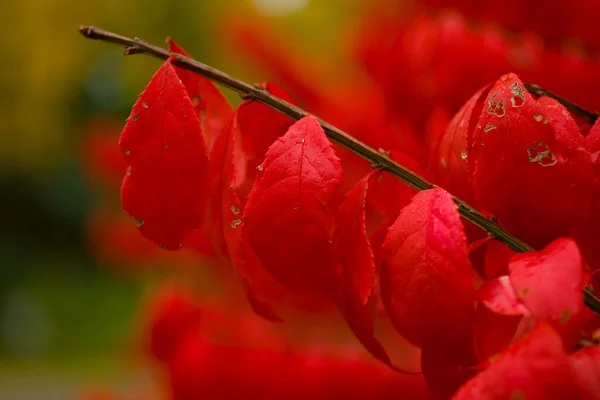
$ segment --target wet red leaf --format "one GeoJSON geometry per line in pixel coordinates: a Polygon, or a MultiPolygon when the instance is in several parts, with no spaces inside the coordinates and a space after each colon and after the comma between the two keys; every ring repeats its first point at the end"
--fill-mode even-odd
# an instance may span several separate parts
{"type": "Polygon", "coordinates": [[[525,337],[501,353],[484,371],[473,378],[459,390],[452,399],[457,400],[476,399],[480,400],[505,399],[552,399],[585,398],[573,375],[559,335],[548,325],[541,323],[525,337]]]}
{"type": "Polygon", "coordinates": [[[536,318],[550,322],[556,329],[565,334],[575,335],[587,318],[582,293],[586,280],[584,274],[582,257],[574,241],[570,239],[558,239],[539,252],[519,254],[512,259],[509,265],[510,281],[519,299],[531,312],[536,318]]]}
{"type": "Polygon", "coordinates": [[[276,140],[267,152],[264,162],[259,166],[256,180],[248,199],[244,213],[244,235],[267,271],[286,287],[323,295],[338,292],[341,272],[338,258],[330,233],[332,222],[326,207],[342,181],[341,165],[317,120],[310,116],[295,123],[284,136],[276,140]]]}
{"type": "Polygon", "coordinates": [[[474,197],[469,170],[470,165],[469,158],[470,148],[472,141],[473,128],[481,111],[485,97],[490,89],[489,85],[481,89],[470,98],[451,121],[432,152],[431,166],[436,176],[436,180],[439,185],[468,203],[474,204],[474,197]]]}
{"type": "Polygon", "coordinates": [[[337,212],[333,234],[333,241],[339,253],[340,263],[349,283],[354,289],[361,303],[366,304],[372,290],[375,274],[375,268],[371,246],[367,238],[365,220],[365,203],[370,180],[375,176],[376,172],[372,172],[359,181],[347,194],[337,212]]]}
{"type": "Polygon", "coordinates": [[[514,74],[503,76],[491,89],[474,133],[472,154],[474,158],[473,183],[476,197],[481,207],[495,215],[513,233],[532,246],[541,248],[557,237],[570,235],[583,224],[589,212],[592,186],[594,179],[591,162],[578,127],[565,108],[550,98],[534,99],[525,89],[522,82],[514,74]]]}
{"type": "Polygon", "coordinates": [[[208,161],[205,144],[199,121],[185,88],[179,79],[170,61],[166,61],[153,77],[135,104],[120,139],[120,146],[128,166],[121,190],[121,198],[123,207],[134,220],[142,235],[163,247],[172,250],[179,250],[184,235],[199,228],[204,216],[207,199],[208,161]]]}
{"type": "Polygon", "coordinates": [[[469,325],[474,311],[475,291],[475,282],[467,251],[466,239],[457,209],[449,194],[442,189],[438,188],[418,193],[409,205],[405,207],[389,230],[383,246],[384,263],[380,278],[381,292],[389,316],[397,330],[415,345],[431,345],[445,350],[453,357],[464,360],[471,360],[471,342],[469,325]]]}

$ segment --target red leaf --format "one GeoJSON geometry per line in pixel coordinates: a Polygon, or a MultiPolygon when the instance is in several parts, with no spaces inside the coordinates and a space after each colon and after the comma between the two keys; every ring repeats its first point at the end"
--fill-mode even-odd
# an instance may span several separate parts
{"type": "Polygon", "coordinates": [[[183,235],[199,228],[204,215],[207,198],[207,177],[208,161],[200,124],[191,102],[171,63],[167,60],[152,78],[150,82],[135,104],[120,139],[120,146],[128,165],[128,169],[122,185],[121,198],[123,207],[136,222],[142,235],[165,248],[173,250],[179,250],[183,235]]]}
{"type": "Polygon", "coordinates": [[[528,399],[558,399],[581,398],[582,393],[571,372],[569,362],[560,338],[554,330],[545,324],[540,324],[532,332],[499,355],[497,359],[484,371],[476,376],[461,388],[452,399],[457,400],[475,399],[479,400],[528,399]]]}
{"type": "Polygon", "coordinates": [[[426,343],[445,349],[457,358],[468,358],[473,354],[468,351],[472,345],[469,326],[474,310],[475,284],[467,250],[465,235],[456,206],[449,194],[441,188],[419,192],[408,206],[404,208],[389,230],[383,246],[384,265],[380,277],[382,295],[389,316],[397,330],[416,346],[426,343]]]}
{"type": "Polygon", "coordinates": [[[245,227],[244,234],[267,271],[286,287],[329,296],[337,291],[341,273],[338,259],[330,233],[332,221],[326,208],[342,180],[341,165],[317,120],[310,115],[297,122],[269,148],[264,161],[259,168],[257,178],[248,199],[244,214],[245,227]]]}
{"type": "MultiPolygon", "coordinates": [[[[214,142],[218,136],[226,127],[232,116],[233,112],[232,108],[228,101],[219,90],[212,81],[192,72],[179,67],[175,67],[176,72],[186,89],[200,121],[202,130],[205,136],[208,150],[212,149],[214,142]]],[[[170,36],[167,40],[170,52],[180,54],[192,58],[190,54],[177,44],[170,36]]]]}
{"type": "Polygon", "coordinates": [[[507,315],[497,314],[485,305],[478,304],[473,321],[473,337],[475,350],[480,362],[485,362],[491,357],[505,349],[515,338],[517,330],[522,319],[522,315],[507,315]]]}
{"type": "Polygon", "coordinates": [[[484,97],[490,89],[488,85],[473,95],[454,117],[433,152],[434,158],[431,163],[432,167],[436,170],[437,183],[444,188],[470,204],[474,202],[474,197],[469,170],[471,163],[469,159],[469,152],[472,141],[472,129],[481,110],[484,97]]]}
{"type": "Polygon", "coordinates": [[[333,233],[334,244],[338,251],[343,272],[348,278],[348,282],[354,289],[359,300],[362,304],[366,303],[372,291],[375,273],[375,267],[371,247],[367,238],[365,222],[365,202],[370,180],[375,176],[376,172],[372,172],[359,181],[346,196],[337,213],[333,233]]]}
{"type": "Polygon", "coordinates": [[[522,83],[516,76],[511,74],[500,79],[491,90],[474,133],[473,153],[476,163],[473,173],[473,181],[476,197],[482,207],[496,215],[501,223],[526,242],[535,247],[542,247],[557,237],[568,236],[584,222],[590,207],[591,189],[594,179],[590,158],[585,149],[585,144],[577,126],[565,108],[552,99],[546,98],[535,100],[525,89],[522,83]]]}
{"type": "Polygon", "coordinates": [[[487,243],[485,257],[484,274],[487,279],[493,279],[508,274],[508,264],[510,260],[516,253],[511,249],[509,247],[498,241],[495,240],[487,243]]]}
{"type": "Polygon", "coordinates": [[[529,311],[522,302],[518,299],[514,289],[508,276],[503,276],[486,282],[478,291],[477,297],[487,308],[495,313],[508,316],[517,316],[528,315],[529,311]]]}
{"type": "Polygon", "coordinates": [[[593,399],[600,399],[600,347],[596,345],[586,347],[576,352],[570,356],[571,365],[576,379],[579,384],[593,399]]]}
{"type": "Polygon", "coordinates": [[[272,322],[279,322],[283,321],[276,313],[272,306],[257,295],[254,290],[249,278],[246,273],[246,262],[258,261],[243,247],[242,234],[243,229],[242,212],[244,207],[235,190],[237,174],[235,163],[235,141],[237,125],[237,111],[232,120],[228,135],[222,172],[221,193],[221,222],[229,261],[236,269],[241,277],[243,286],[252,309],[259,315],[272,322]]]}
{"type": "Polygon", "coordinates": [[[370,181],[380,173],[374,171],[364,177],[352,188],[339,208],[336,217],[336,222],[333,232],[333,241],[338,252],[342,270],[343,288],[340,297],[337,301],[338,307],[348,325],[362,345],[377,359],[398,372],[406,372],[393,365],[389,356],[383,346],[375,336],[373,317],[365,305],[372,291],[375,273],[375,268],[372,249],[367,237],[365,221],[365,204],[370,181]]]}
{"type": "Polygon", "coordinates": [[[582,322],[583,312],[585,308],[582,295],[585,279],[583,272],[583,261],[576,244],[570,239],[557,239],[540,252],[519,254],[512,259],[509,265],[510,280],[518,297],[532,313],[536,318],[549,321],[558,329],[562,330],[566,329],[578,331],[582,322]]]}

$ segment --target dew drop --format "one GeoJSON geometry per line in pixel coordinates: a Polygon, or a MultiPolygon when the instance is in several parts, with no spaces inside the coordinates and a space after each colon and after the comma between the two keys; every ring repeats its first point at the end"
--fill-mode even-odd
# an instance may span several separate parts
{"type": "Polygon", "coordinates": [[[238,226],[242,223],[242,220],[240,219],[234,219],[233,221],[232,219],[230,226],[235,229],[238,226]]]}
{"type": "Polygon", "coordinates": [[[231,212],[235,215],[239,215],[241,211],[240,208],[237,207],[233,205],[231,207],[231,212]]]}

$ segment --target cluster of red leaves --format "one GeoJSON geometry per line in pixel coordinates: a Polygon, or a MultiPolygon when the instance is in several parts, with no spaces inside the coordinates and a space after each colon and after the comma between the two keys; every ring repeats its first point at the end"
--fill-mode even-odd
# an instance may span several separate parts
{"type": "Polygon", "coordinates": [[[166,373],[168,390],[173,400],[193,400],[201,398],[208,398],[217,400],[247,398],[336,399],[361,398],[388,399],[401,392],[411,399],[428,399],[432,398],[421,375],[407,376],[348,357],[336,355],[323,349],[312,348],[301,350],[263,332],[258,333],[258,341],[252,332],[265,326],[258,319],[251,319],[251,326],[245,323],[243,314],[233,317],[218,309],[211,309],[200,303],[189,289],[181,285],[166,285],[153,294],[145,313],[147,352],[166,373]],[[210,332],[211,325],[227,331],[234,345],[215,338],[215,334],[210,332]]]}
{"type": "MultiPolygon", "coordinates": [[[[594,29],[595,16],[600,12],[600,4],[593,0],[578,0],[572,1],[560,0],[552,3],[552,8],[548,9],[545,2],[538,0],[524,2],[516,0],[510,0],[503,3],[501,7],[497,4],[472,0],[456,2],[445,0],[424,0],[419,3],[439,8],[451,7],[472,18],[489,21],[495,21],[505,28],[516,32],[527,31],[536,32],[544,38],[547,42],[559,45],[563,42],[568,40],[580,42],[588,48],[596,50],[600,48],[600,39],[594,29]]],[[[398,0],[385,0],[392,4],[398,0]]]]}
{"type": "MultiPolygon", "coordinates": [[[[380,304],[398,332],[422,351],[420,367],[430,390],[447,397],[461,387],[455,398],[505,398],[507,394],[532,398],[577,394],[586,398],[598,398],[597,371],[588,372],[586,364],[599,362],[598,352],[586,349],[571,353],[576,342],[590,335],[597,320],[584,306],[581,293],[590,275],[575,241],[558,237],[588,238],[591,203],[600,193],[595,172],[597,128],[586,126],[552,98],[532,98],[516,75],[507,75],[478,92],[466,103],[434,146],[430,171],[445,187],[469,199],[527,241],[545,250],[510,258],[490,245],[483,258],[470,257],[471,247],[452,197],[442,188],[416,193],[380,171],[369,172],[344,189],[343,172],[353,159],[340,159],[315,117],[306,117],[295,123],[251,99],[243,102],[234,112],[210,81],[173,66],[168,59],[154,76],[137,101],[123,131],[119,145],[128,166],[121,190],[122,204],[144,236],[164,249],[175,250],[188,245],[202,251],[209,240],[220,261],[237,269],[254,312],[273,322],[282,320],[253,284],[257,276],[287,291],[336,304],[348,326],[369,353],[400,373],[375,335],[371,304],[380,304]]],[[[189,363],[205,362],[207,349],[194,335],[182,337],[182,332],[194,332],[197,321],[195,309],[177,300],[162,311],[169,315],[175,307],[175,317],[160,318],[152,327],[152,354],[167,365],[176,398],[193,398],[202,385],[188,385],[203,367],[189,363]]],[[[257,359],[258,355],[219,349],[225,368],[232,369],[231,357],[257,359]]],[[[291,361],[279,354],[263,354],[269,366],[291,361]]],[[[280,88],[268,83],[264,89],[289,101],[280,88]]],[[[405,164],[416,164],[407,155],[392,154],[405,164]]],[[[598,250],[581,241],[580,246],[592,253],[598,250]]],[[[184,52],[170,40],[171,51],[184,52]]]]}
{"type": "MultiPolygon", "coordinates": [[[[302,47],[269,26],[268,21],[241,18],[231,21],[227,33],[236,56],[244,55],[244,62],[256,64],[271,77],[275,77],[300,105],[375,147],[399,149],[409,154],[425,166],[429,149],[445,126],[449,115],[454,114],[471,95],[484,85],[509,72],[517,73],[524,81],[538,84],[592,110],[600,108],[596,92],[600,87],[597,71],[600,67],[598,55],[584,53],[578,46],[556,46],[547,36],[548,31],[562,36],[569,31],[557,29],[557,20],[547,16],[548,10],[534,20],[545,28],[534,26],[529,16],[539,5],[538,1],[498,6],[488,2],[477,2],[481,9],[487,9],[485,20],[471,20],[451,9],[463,9],[464,2],[431,1],[433,9],[417,1],[418,7],[406,7],[406,3],[395,0],[377,0],[368,2],[359,19],[343,32],[347,37],[338,41],[349,44],[346,56],[315,71],[306,67],[306,61],[319,62],[313,54],[297,54],[302,47]],[[497,25],[506,23],[506,19],[528,21],[527,28],[511,33],[497,25]],[[497,10],[506,10],[505,19],[497,10]],[[366,77],[355,71],[366,70],[366,77]]],[[[568,6],[571,11],[578,8],[569,2],[551,11],[566,18],[570,14],[559,11],[568,6]]],[[[575,1],[581,8],[577,10],[591,19],[596,13],[586,13],[585,1],[575,1]]],[[[589,26],[574,18],[579,27],[589,26]]]]}
{"type": "MultiPolygon", "coordinates": [[[[555,8],[563,29],[548,29],[547,18],[533,18],[537,2],[510,3],[510,8],[479,2],[462,2],[454,6],[472,17],[499,22],[516,31],[534,30],[538,33],[508,33],[492,23],[469,20],[453,12],[427,10],[393,12],[396,0],[378,0],[364,16],[352,41],[352,60],[368,72],[365,76],[339,74],[328,83],[314,71],[307,77],[306,56],[298,55],[296,46],[267,46],[274,41],[261,25],[246,21],[229,29],[241,47],[270,70],[301,105],[376,148],[383,148],[396,160],[442,187],[418,194],[388,174],[369,170],[368,165],[346,150],[332,145],[313,116],[295,122],[255,101],[244,101],[235,111],[211,82],[165,62],[135,105],[121,139],[124,164],[108,162],[127,171],[122,189],[122,204],[146,238],[171,251],[187,246],[236,269],[254,312],[271,321],[282,321],[271,301],[284,299],[289,304],[334,304],[353,333],[374,357],[398,371],[375,334],[371,312],[375,309],[389,318],[397,332],[421,350],[421,371],[430,391],[443,397],[488,399],[521,398],[600,398],[600,353],[597,343],[598,318],[585,308],[581,294],[592,273],[600,269],[600,122],[592,126],[550,98],[531,96],[520,79],[539,84],[591,108],[600,106],[594,94],[600,86],[597,59],[557,45],[557,34],[583,39],[591,49],[597,44],[585,25],[573,22],[593,17],[594,2],[578,1],[582,7],[555,8]],[[454,202],[446,190],[494,217],[519,238],[542,251],[515,256],[513,252],[460,219],[454,202]]],[[[151,354],[165,366],[175,399],[236,398],[252,390],[266,398],[294,397],[335,398],[425,398],[420,377],[397,376],[385,369],[351,363],[327,356],[275,352],[266,348],[250,350],[211,344],[199,337],[202,311],[187,298],[161,299],[149,325],[151,354]]],[[[270,82],[264,89],[290,103],[293,98],[270,82]]],[[[95,236],[114,244],[114,235],[100,233],[95,236]]],[[[170,51],[185,54],[184,50],[169,40],[170,51]]],[[[443,9],[445,2],[432,0],[423,2],[443,9]]]]}

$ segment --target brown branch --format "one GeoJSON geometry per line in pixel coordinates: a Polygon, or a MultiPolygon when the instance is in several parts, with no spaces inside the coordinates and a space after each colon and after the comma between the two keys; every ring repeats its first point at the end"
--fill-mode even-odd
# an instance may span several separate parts
{"type": "MultiPolygon", "coordinates": [[[[300,108],[272,95],[264,89],[247,83],[209,66],[179,54],[172,54],[162,48],[151,45],[139,39],[132,39],[89,26],[80,26],[80,32],[87,38],[94,39],[126,46],[125,54],[147,54],[165,60],[172,56],[175,65],[188,70],[212,80],[237,92],[245,98],[250,98],[260,102],[296,120],[300,119],[310,114],[300,108]]],[[[392,160],[384,152],[379,152],[325,121],[318,119],[326,134],[330,139],[400,179],[417,190],[427,190],[436,187],[417,174],[392,160]]],[[[528,252],[536,250],[512,235],[490,218],[484,215],[460,199],[453,196],[453,200],[457,204],[459,213],[465,218],[487,232],[487,233],[517,252],[528,252]]],[[[584,297],[587,306],[600,315],[600,301],[591,290],[585,288],[584,297]]],[[[552,96],[563,103],[584,111],[587,116],[592,114],[554,95],[552,96]]],[[[537,95],[549,95],[550,93],[536,86],[528,85],[528,88],[538,88],[537,95]]]]}

